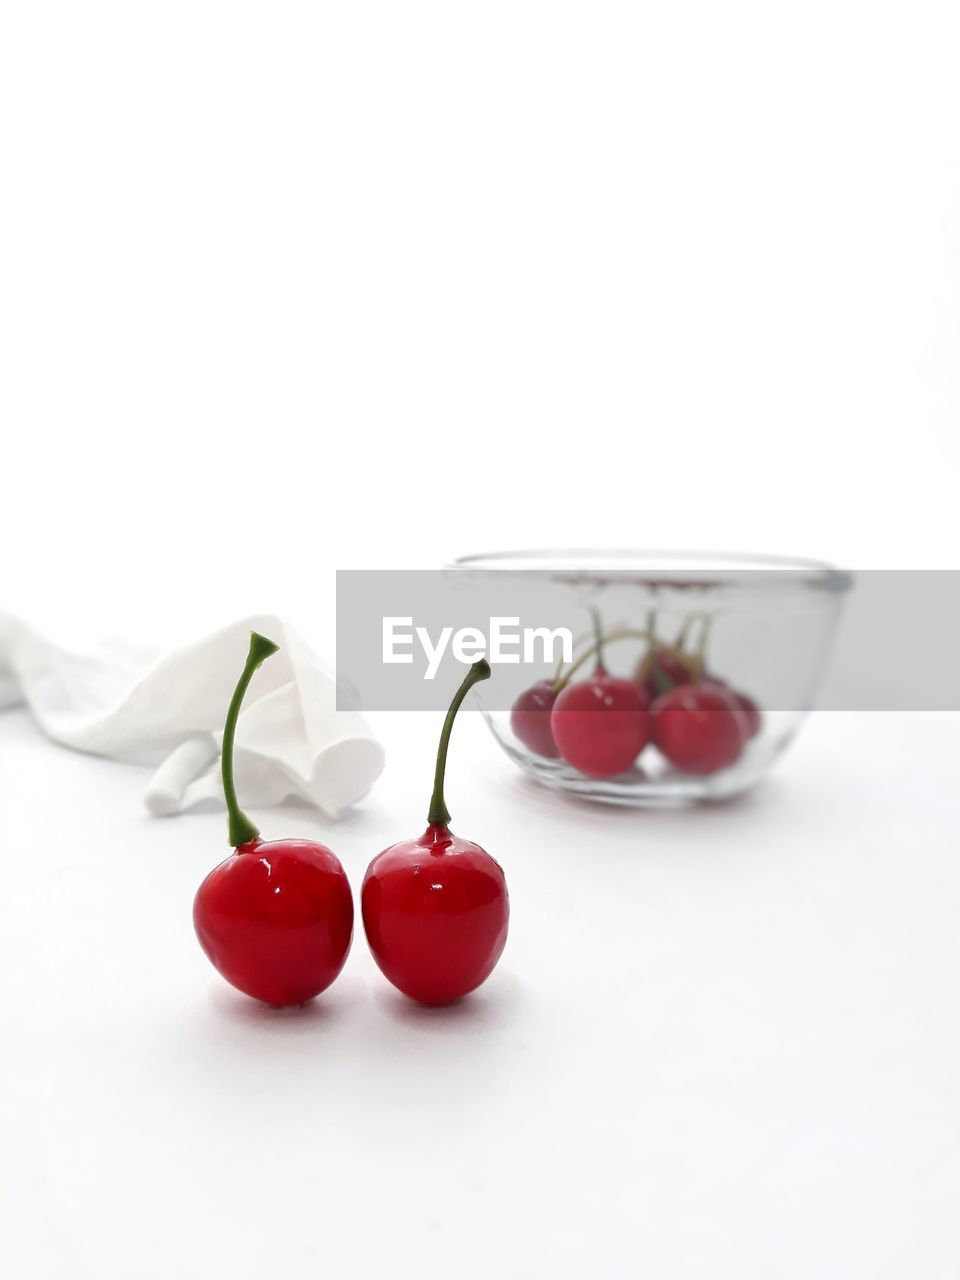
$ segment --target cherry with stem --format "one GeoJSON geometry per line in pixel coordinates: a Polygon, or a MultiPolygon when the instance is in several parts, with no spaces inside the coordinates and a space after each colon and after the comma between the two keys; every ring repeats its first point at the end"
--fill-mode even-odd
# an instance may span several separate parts
{"type": "Polygon", "coordinates": [[[556,699],[551,716],[551,730],[562,759],[586,776],[599,779],[616,776],[632,766],[649,739],[648,694],[636,682],[609,675],[604,662],[604,643],[611,637],[604,637],[598,611],[593,610],[595,668],[591,677],[569,684],[570,677],[588,655],[584,655],[567,674],[567,683],[556,699]]]}
{"type": "MultiPolygon", "coordinates": [[[[560,757],[551,726],[552,710],[557,697],[581,664],[595,651],[591,649],[581,653],[579,659],[573,659],[570,672],[563,676],[563,658],[558,662],[552,678],[542,679],[520,693],[511,706],[510,721],[513,734],[525,747],[536,755],[545,759],[556,759],[560,757]]],[[[573,654],[593,637],[593,630],[577,637],[572,646],[573,654]]]]}
{"type": "Polygon", "coordinates": [[[229,706],[224,729],[221,756],[222,781],[228,814],[228,838],[235,851],[204,878],[194,900],[193,921],[200,945],[214,966],[228,982],[247,995],[273,1006],[304,1004],[327,988],[340,973],[350,948],[353,926],[353,900],[346,874],[337,856],[323,844],[303,839],[261,840],[259,829],[239,807],[234,776],[234,747],[238,719],[247,688],[261,664],[279,650],[276,644],[256,632],[252,634],[247,659],[229,706]]]}
{"type": "Polygon", "coordinates": [[[451,832],[450,816],[445,797],[445,776],[451,733],[458,710],[471,688],[492,675],[488,662],[482,659],[473,664],[451,702],[441,732],[425,832],[419,838],[402,841],[384,850],[370,863],[363,882],[361,900],[363,924],[373,957],[386,978],[405,995],[425,1005],[444,1005],[456,1001],[483,984],[495,967],[506,942],[509,918],[509,901],[504,873],[498,863],[480,846],[451,832]]]}

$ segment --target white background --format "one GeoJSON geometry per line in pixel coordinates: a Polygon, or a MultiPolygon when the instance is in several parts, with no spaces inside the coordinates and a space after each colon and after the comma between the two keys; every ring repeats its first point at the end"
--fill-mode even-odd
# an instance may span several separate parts
{"type": "MultiPolygon", "coordinates": [[[[956,6],[931,4],[292,3],[43,4],[0,8],[0,605],[73,642],[113,633],[172,641],[255,609],[283,611],[329,653],[336,567],[433,567],[460,553],[531,545],[696,546],[818,555],[856,567],[957,567],[960,292],[960,87],[956,6]]],[[[221,852],[217,815],[154,824],[140,814],[140,773],[55,751],[16,713],[0,721],[4,1007],[1,1241],[14,1277],[418,1275],[954,1277],[960,1264],[953,1191],[960,1169],[956,1009],[956,720],[827,717],[751,801],[722,812],[652,817],[556,806],[517,780],[473,716],[461,726],[449,797],[459,827],[505,862],[514,898],[514,934],[499,973],[456,1014],[424,1015],[391,998],[358,942],[345,977],[312,1012],[276,1019],[231,996],[206,966],[188,930],[192,888],[221,852]]],[[[380,720],[389,766],[371,801],[335,830],[300,810],[264,818],[334,842],[356,884],[369,857],[419,824],[435,723],[399,717],[380,720]]]]}

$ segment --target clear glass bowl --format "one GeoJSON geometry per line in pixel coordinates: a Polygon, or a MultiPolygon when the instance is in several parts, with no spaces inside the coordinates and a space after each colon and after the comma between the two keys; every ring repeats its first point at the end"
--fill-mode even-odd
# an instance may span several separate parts
{"type": "MultiPolygon", "coordinates": [[[[453,568],[491,574],[523,575],[537,601],[554,600],[553,610],[578,618],[578,631],[588,629],[590,612],[596,609],[610,638],[604,645],[605,665],[613,675],[642,680],[652,621],[657,647],[684,639],[679,655],[692,666],[693,682],[714,677],[753,700],[760,712],[760,725],[734,763],[705,775],[682,772],[650,742],[629,769],[612,777],[588,777],[560,758],[548,758],[533,751],[512,730],[510,709],[490,701],[492,691],[480,685],[475,692],[491,731],[508,756],[527,773],[547,786],[606,802],[642,806],[676,806],[733,796],[756,784],[790,743],[814,700],[827,661],[850,576],[819,562],[759,556],[670,551],[543,551],[462,557],[453,568]]],[[[554,678],[552,669],[525,669],[521,678],[526,684],[554,678]]],[[[669,688],[669,678],[657,671],[655,693],[669,688]]],[[[590,676],[590,657],[574,678],[590,676]]],[[[591,648],[589,630],[575,652],[591,648]]]]}

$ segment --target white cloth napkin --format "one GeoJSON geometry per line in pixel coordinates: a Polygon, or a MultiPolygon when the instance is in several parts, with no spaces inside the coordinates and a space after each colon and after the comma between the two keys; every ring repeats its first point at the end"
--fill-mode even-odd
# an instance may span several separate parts
{"type": "Polygon", "coordinates": [[[219,769],[220,738],[227,707],[246,658],[251,630],[261,631],[281,647],[255,674],[243,705],[236,736],[235,767],[237,789],[243,806],[272,806],[296,795],[334,818],[368,791],[383,769],[384,751],[359,713],[336,709],[336,683],[292,626],[272,615],[241,620],[203,639],[162,655],[150,655],[113,643],[92,658],[68,653],[42,638],[26,624],[0,613],[0,709],[25,702],[42,730],[53,740],[75,749],[115,759],[158,766],[144,794],[147,808],[156,815],[170,815],[195,806],[223,805],[219,769]]]}

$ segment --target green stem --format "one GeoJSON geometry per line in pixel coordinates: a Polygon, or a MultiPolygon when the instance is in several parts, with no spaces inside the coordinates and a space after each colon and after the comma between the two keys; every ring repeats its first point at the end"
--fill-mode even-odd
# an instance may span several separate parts
{"type": "Polygon", "coordinates": [[[223,786],[228,814],[228,835],[230,844],[238,848],[259,837],[259,830],[240,809],[235,791],[233,754],[237,721],[246,691],[255,672],[266,658],[277,652],[279,646],[256,632],[252,632],[247,660],[229,706],[224,728],[221,753],[221,763],[223,786]]]}
{"type": "Polygon", "coordinates": [[[428,813],[428,825],[447,826],[451,820],[444,798],[444,780],[449,742],[454,720],[461,705],[468,692],[477,683],[491,677],[491,669],[486,659],[480,659],[472,665],[451,703],[445,718],[439,742],[435,773],[434,786],[428,813]]]}

